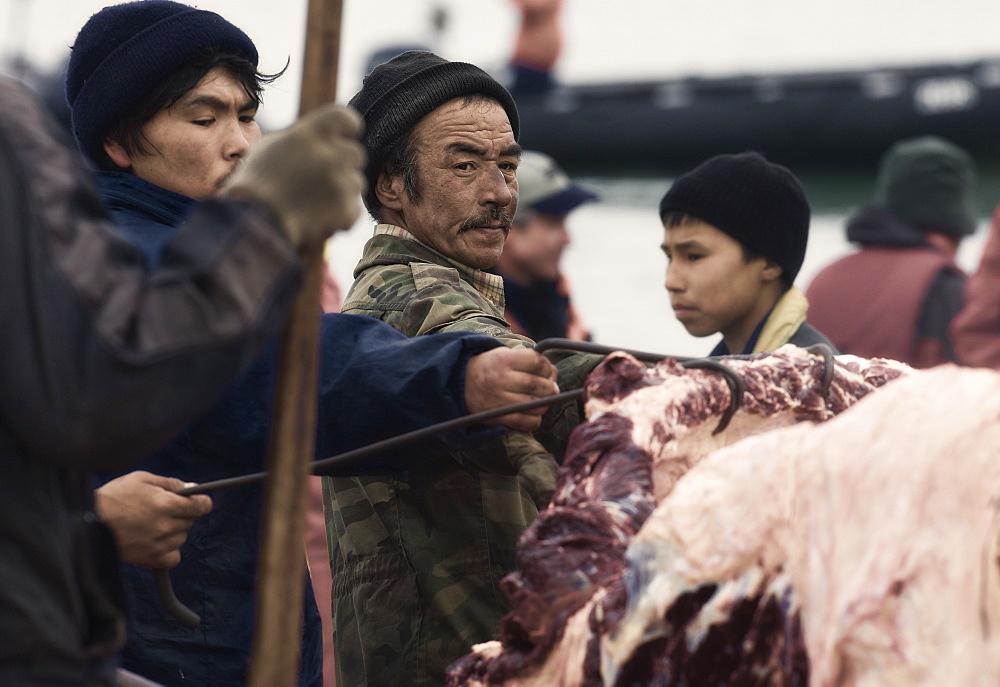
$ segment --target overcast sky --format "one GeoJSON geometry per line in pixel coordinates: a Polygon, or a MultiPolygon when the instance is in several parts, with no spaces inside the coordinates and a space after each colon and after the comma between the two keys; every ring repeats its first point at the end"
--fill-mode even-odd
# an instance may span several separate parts
{"type": "MultiPolygon", "coordinates": [[[[950,61],[1000,56],[1000,0],[697,0],[565,0],[566,47],[557,75],[567,83],[615,78],[648,78],[689,73],[712,74],[769,70],[796,71],[816,68],[933,61],[950,61]]],[[[368,53],[388,43],[432,41],[430,14],[435,6],[446,8],[450,21],[435,49],[446,58],[472,61],[493,72],[501,70],[508,56],[518,17],[511,0],[345,0],[339,100],[344,101],[357,90],[368,53]]],[[[280,127],[293,119],[297,106],[306,0],[196,0],[187,4],[218,12],[247,32],[258,46],[264,71],[280,69],[289,58],[291,68],[266,96],[262,122],[280,127]]],[[[110,2],[99,0],[0,0],[0,57],[20,53],[48,69],[58,65],[86,18],[110,2]]]]}

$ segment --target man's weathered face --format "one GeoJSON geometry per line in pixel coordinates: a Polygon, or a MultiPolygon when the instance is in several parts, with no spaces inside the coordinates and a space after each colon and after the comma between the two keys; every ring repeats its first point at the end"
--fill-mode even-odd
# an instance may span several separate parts
{"type": "Polygon", "coordinates": [[[478,100],[468,103],[459,98],[447,102],[424,117],[413,129],[412,138],[416,154],[416,174],[418,197],[413,199],[405,190],[402,176],[393,177],[394,202],[384,203],[391,211],[390,217],[426,244],[450,258],[473,268],[486,269],[496,265],[504,245],[516,207],[517,195],[516,170],[520,154],[507,114],[498,102],[491,100],[478,100]]]}
{"type": "Polygon", "coordinates": [[[514,277],[516,282],[519,278],[523,281],[551,281],[557,279],[562,255],[570,240],[566,224],[566,215],[555,215],[535,213],[525,222],[516,222],[509,236],[504,250],[502,268],[506,271],[508,264],[512,271],[517,273],[514,277]]]}
{"type": "Polygon", "coordinates": [[[143,127],[142,132],[147,141],[147,153],[138,152],[129,153],[112,141],[105,142],[105,148],[112,160],[121,167],[128,168],[138,177],[171,191],[199,200],[213,196],[262,135],[256,120],[256,105],[238,81],[225,68],[214,68],[176,102],[160,110],[143,127]]]}

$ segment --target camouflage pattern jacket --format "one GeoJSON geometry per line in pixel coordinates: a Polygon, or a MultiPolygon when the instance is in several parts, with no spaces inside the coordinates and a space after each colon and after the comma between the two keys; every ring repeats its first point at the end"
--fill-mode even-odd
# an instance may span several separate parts
{"type": "MultiPolygon", "coordinates": [[[[415,450],[407,469],[388,474],[324,478],[333,585],[338,684],[442,685],[446,667],[477,643],[495,638],[500,617],[510,609],[498,582],[514,569],[517,538],[536,516],[539,501],[548,502],[556,467],[552,457],[528,434],[498,431],[496,440],[485,442],[468,451],[415,450]]],[[[533,344],[530,339],[511,333],[503,317],[503,287],[501,278],[453,263],[397,227],[379,224],[355,272],[356,280],[346,296],[342,312],[380,318],[409,336],[455,330],[472,331],[496,337],[513,347],[533,344]]]]}

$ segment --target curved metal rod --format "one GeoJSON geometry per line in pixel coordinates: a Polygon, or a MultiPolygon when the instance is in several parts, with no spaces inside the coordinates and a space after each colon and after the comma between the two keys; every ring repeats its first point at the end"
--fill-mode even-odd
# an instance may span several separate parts
{"type": "Polygon", "coordinates": [[[713,436],[719,434],[726,428],[741,405],[743,396],[745,392],[745,384],[741,376],[731,368],[719,361],[708,358],[702,359],[690,359],[681,363],[685,369],[706,369],[718,371],[722,374],[730,389],[730,404],[724,412],[712,434],[713,436]]]}
{"type": "Polygon", "coordinates": [[[658,362],[666,358],[671,357],[682,361],[690,358],[647,352],[580,341],[562,338],[547,338],[536,343],[534,350],[540,353],[550,350],[566,350],[604,355],[619,351],[627,353],[640,360],[648,362],[658,362]]]}
{"type": "Polygon", "coordinates": [[[176,597],[167,569],[154,569],[153,572],[158,596],[167,611],[176,619],[188,628],[196,628],[200,622],[200,616],[185,605],[176,597]]]}
{"type": "MultiPolygon", "coordinates": [[[[451,431],[515,412],[520,412],[577,398],[583,395],[583,389],[577,389],[556,395],[465,416],[419,429],[324,459],[313,462],[310,468],[311,473],[346,463],[413,442],[440,433],[451,431]]],[[[199,616],[183,604],[174,594],[167,569],[155,569],[154,574],[158,595],[165,608],[178,620],[187,627],[196,627],[200,621],[199,616]]],[[[207,482],[178,490],[177,494],[186,496],[205,493],[216,490],[249,485],[263,482],[268,476],[267,471],[207,482]]]]}
{"type": "MultiPolygon", "coordinates": [[[[337,466],[440,433],[462,428],[501,416],[575,399],[583,396],[583,389],[576,389],[549,397],[469,415],[423,428],[324,459],[313,462],[310,469],[311,473],[337,466]]],[[[560,338],[550,338],[539,341],[534,349],[539,352],[558,349],[606,355],[620,350],[646,362],[658,362],[671,356],[688,369],[712,369],[722,373],[731,391],[730,403],[712,434],[718,434],[726,428],[740,406],[745,389],[742,378],[728,366],[711,358],[696,358],[653,353],[560,338]]],[[[172,615],[188,627],[195,627],[201,619],[174,595],[167,570],[154,570],[158,593],[163,604],[172,615]]],[[[266,471],[203,483],[178,490],[178,495],[191,495],[263,482],[267,477],[266,471]]],[[[821,344],[807,350],[822,353],[826,362],[824,378],[824,396],[833,376],[832,350],[821,344]]]]}
{"type": "MultiPolygon", "coordinates": [[[[680,362],[686,369],[710,369],[722,373],[731,391],[730,404],[711,434],[716,435],[724,430],[740,407],[745,390],[745,385],[741,376],[732,369],[715,359],[665,355],[602,345],[561,338],[550,338],[539,341],[534,348],[541,353],[547,350],[558,349],[601,354],[606,355],[616,351],[623,351],[640,360],[651,362],[658,362],[670,357],[680,362]]],[[[832,366],[830,366],[830,377],[832,380],[832,366]]]]}
{"type": "MultiPolygon", "coordinates": [[[[455,430],[498,417],[579,398],[585,391],[581,388],[546,397],[468,415],[432,425],[380,441],[311,463],[310,473],[333,467],[394,448],[441,433],[455,430]]],[[[177,490],[178,495],[193,495],[221,489],[254,484],[264,481],[268,475],[267,471],[207,482],[177,490]]]]}
{"type": "Polygon", "coordinates": [[[820,343],[805,348],[809,353],[822,355],[824,362],[824,370],[821,382],[821,394],[825,399],[832,385],[835,369],[835,354],[832,348],[826,344],[820,343]]]}
{"type": "MultiPolygon", "coordinates": [[[[522,403],[472,414],[409,432],[311,463],[310,473],[337,466],[437,434],[454,430],[512,413],[525,411],[581,397],[584,392],[582,388],[522,403]]],[[[199,616],[183,604],[174,594],[168,571],[164,569],[154,569],[154,575],[158,595],[162,604],[174,617],[187,627],[196,627],[200,621],[199,616]]],[[[260,483],[268,477],[267,471],[207,482],[178,490],[177,494],[186,496],[205,493],[216,490],[260,483]]]]}

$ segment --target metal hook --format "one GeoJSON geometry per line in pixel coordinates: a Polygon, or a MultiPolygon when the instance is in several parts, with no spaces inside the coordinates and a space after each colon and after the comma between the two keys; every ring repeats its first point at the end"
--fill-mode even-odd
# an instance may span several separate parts
{"type": "Polygon", "coordinates": [[[741,376],[735,371],[720,361],[707,358],[699,359],[695,358],[682,361],[681,366],[687,369],[706,369],[718,371],[722,374],[730,389],[730,404],[721,417],[716,427],[712,432],[713,436],[719,434],[726,428],[741,405],[743,396],[745,392],[745,384],[741,376]]]}
{"type": "MultiPolygon", "coordinates": [[[[712,358],[695,358],[644,352],[595,344],[590,342],[582,342],[558,338],[542,339],[534,349],[539,352],[552,349],[562,349],[606,355],[616,351],[628,353],[637,359],[649,362],[658,362],[670,357],[678,360],[685,369],[710,369],[722,373],[730,389],[731,394],[730,403],[712,434],[716,435],[724,430],[740,407],[745,390],[743,379],[731,368],[712,358]]],[[[830,375],[832,379],[832,367],[830,375]]]]}
{"type": "Polygon", "coordinates": [[[812,354],[817,354],[823,356],[824,366],[824,370],[821,382],[821,388],[822,396],[825,398],[831,389],[835,370],[835,355],[833,350],[828,344],[820,343],[808,347],[804,350],[812,354]]]}
{"type": "Polygon", "coordinates": [[[185,626],[189,628],[197,627],[200,622],[200,616],[185,605],[178,599],[173,589],[168,570],[164,569],[154,569],[153,571],[158,597],[165,608],[171,615],[185,626]]]}
{"type": "Polygon", "coordinates": [[[648,362],[659,362],[671,356],[665,354],[653,353],[603,345],[594,343],[561,338],[547,338],[536,343],[534,350],[540,353],[549,350],[557,349],[604,355],[619,351],[627,353],[640,360],[648,362]]]}

